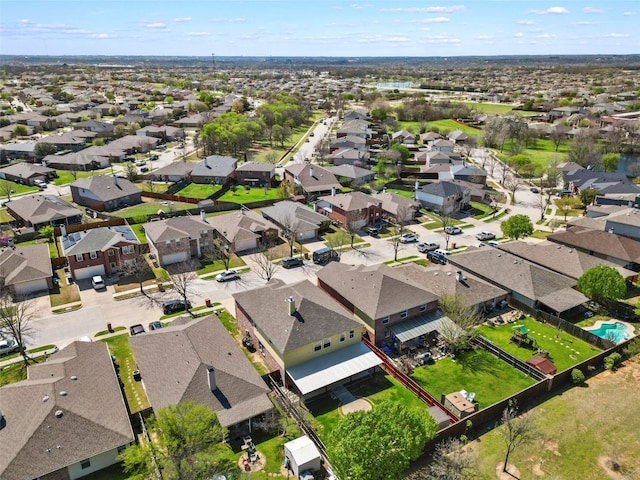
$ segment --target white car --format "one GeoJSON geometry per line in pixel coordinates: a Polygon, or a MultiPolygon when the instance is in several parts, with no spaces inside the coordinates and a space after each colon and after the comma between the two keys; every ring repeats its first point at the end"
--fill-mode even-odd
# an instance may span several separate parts
{"type": "Polygon", "coordinates": [[[406,233],[402,235],[401,234],[400,239],[399,238],[400,243],[409,243],[416,242],[418,239],[416,234],[414,233],[406,233]]]}
{"type": "Polygon", "coordinates": [[[141,159],[140,160],[136,160],[135,163],[136,166],[142,166],[146,165],[146,161],[141,159]]]}
{"type": "Polygon", "coordinates": [[[496,238],[495,234],[491,232],[482,231],[476,235],[476,239],[482,241],[492,240],[496,238]]]}
{"type": "Polygon", "coordinates": [[[37,179],[33,181],[34,186],[43,189],[47,187],[47,183],[44,181],[40,179],[37,179]]]}
{"type": "Polygon", "coordinates": [[[419,252],[424,253],[435,250],[440,248],[440,244],[433,242],[424,242],[419,244],[418,243],[417,248],[419,252]]]}
{"type": "Polygon", "coordinates": [[[462,229],[460,227],[456,226],[447,226],[444,230],[446,234],[453,235],[461,234],[462,233],[462,229]]]}
{"type": "Polygon", "coordinates": [[[232,280],[236,280],[240,278],[240,277],[239,273],[235,270],[232,269],[222,272],[215,277],[216,281],[220,282],[224,282],[232,280]]]}
{"type": "Polygon", "coordinates": [[[92,277],[92,285],[95,290],[106,289],[106,285],[102,276],[98,275],[92,277]]]}

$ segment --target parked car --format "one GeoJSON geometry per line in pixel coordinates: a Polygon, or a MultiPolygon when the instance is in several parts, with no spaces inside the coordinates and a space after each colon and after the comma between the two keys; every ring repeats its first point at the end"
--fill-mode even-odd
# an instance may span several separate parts
{"type": "Polygon", "coordinates": [[[47,183],[44,181],[40,179],[35,179],[33,182],[34,186],[39,187],[37,188],[43,189],[47,187],[47,183]]]}
{"type": "Polygon", "coordinates": [[[130,326],[129,331],[130,329],[130,335],[133,336],[145,333],[145,330],[142,324],[138,324],[130,326]]]}
{"type": "Polygon", "coordinates": [[[495,234],[494,234],[490,232],[482,231],[476,235],[476,239],[481,241],[492,240],[496,238],[495,234]]]}
{"type": "Polygon", "coordinates": [[[569,190],[564,190],[558,193],[558,197],[562,198],[563,197],[569,196],[573,196],[573,192],[569,190]]]}
{"type": "Polygon", "coordinates": [[[434,263],[443,264],[443,265],[447,263],[448,259],[447,259],[446,255],[443,255],[437,251],[429,251],[431,252],[427,252],[427,258],[430,262],[434,263]]]}
{"type": "Polygon", "coordinates": [[[446,233],[450,235],[455,235],[460,234],[462,233],[462,229],[460,227],[456,226],[448,226],[444,228],[445,233],[446,233]]]}
{"type": "Polygon", "coordinates": [[[153,321],[148,324],[148,327],[150,331],[151,331],[163,328],[162,327],[162,323],[159,321],[153,321]]]}
{"type": "Polygon", "coordinates": [[[98,275],[97,276],[93,276],[91,281],[92,283],[93,288],[96,290],[106,289],[106,285],[102,276],[98,275]]]}
{"type": "Polygon", "coordinates": [[[416,234],[414,233],[406,233],[402,235],[401,234],[400,239],[399,238],[400,243],[409,243],[416,242],[418,238],[416,234]]]}
{"type": "Polygon", "coordinates": [[[159,158],[160,157],[156,154],[153,154],[148,158],[152,161],[158,160],[159,158]]]}
{"type": "Polygon", "coordinates": [[[216,281],[220,282],[224,282],[234,280],[238,280],[240,277],[239,273],[235,270],[234,269],[230,269],[223,272],[222,272],[215,277],[216,281]]]}
{"type": "Polygon", "coordinates": [[[541,191],[536,187],[532,187],[531,186],[530,191],[534,193],[538,193],[541,191]]]}
{"type": "Polygon", "coordinates": [[[166,150],[167,148],[168,147],[164,144],[160,144],[156,146],[156,149],[159,150],[166,150]]]}
{"type": "Polygon", "coordinates": [[[433,251],[445,257],[447,257],[452,254],[451,253],[451,252],[445,249],[437,249],[433,251]]]}
{"type": "Polygon", "coordinates": [[[139,171],[144,173],[149,171],[149,167],[147,166],[143,166],[139,169],[141,170],[139,171]]]}
{"type": "Polygon", "coordinates": [[[291,268],[304,265],[303,264],[303,260],[301,258],[297,257],[287,257],[283,258],[281,263],[284,269],[285,268],[291,268]]]}
{"type": "Polygon", "coordinates": [[[140,160],[136,160],[135,163],[136,166],[142,166],[146,165],[146,161],[142,159],[138,159],[140,160]]]}
{"type": "Polygon", "coordinates": [[[433,242],[422,242],[417,245],[417,248],[419,252],[424,253],[435,250],[440,248],[440,244],[433,242]]]}
{"type": "Polygon", "coordinates": [[[380,229],[377,227],[373,226],[369,226],[367,229],[367,233],[372,236],[378,236],[380,232],[380,229]]]}
{"type": "Polygon", "coordinates": [[[14,340],[10,339],[6,339],[4,340],[0,340],[0,356],[2,356],[14,353],[19,352],[19,348],[17,344],[14,340]]]}
{"type": "Polygon", "coordinates": [[[173,299],[175,300],[170,300],[163,302],[162,307],[164,315],[181,311],[187,310],[191,308],[191,304],[181,299],[173,299]]]}

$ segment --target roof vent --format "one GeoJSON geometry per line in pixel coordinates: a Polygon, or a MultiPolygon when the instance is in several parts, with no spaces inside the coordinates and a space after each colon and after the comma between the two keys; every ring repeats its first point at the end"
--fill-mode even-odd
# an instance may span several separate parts
{"type": "Polygon", "coordinates": [[[63,414],[63,411],[61,410],[57,410],[55,413],[55,417],[58,418],[62,418],[63,414]]]}
{"type": "Polygon", "coordinates": [[[501,253],[499,253],[498,252],[497,257],[501,257],[501,253]]]}
{"type": "Polygon", "coordinates": [[[78,377],[74,375],[73,375],[69,378],[72,380],[77,380],[78,377]]]}
{"type": "Polygon", "coordinates": [[[516,260],[513,261],[514,264],[518,264],[518,261],[516,260]]]}
{"type": "Polygon", "coordinates": [[[67,396],[67,392],[65,391],[60,391],[60,396],[67,396]]]}
{"type": "Polygon", "coordinates": [[[42,400],[44,402],[48,401],[49,397],[48,395],[45,395],[42,400]]]}

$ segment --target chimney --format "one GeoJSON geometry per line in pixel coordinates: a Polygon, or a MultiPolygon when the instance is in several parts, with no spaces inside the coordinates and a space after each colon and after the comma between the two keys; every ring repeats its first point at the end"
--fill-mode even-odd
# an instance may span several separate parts
{"type": "Polygon", "coordinates": [[[314,172],[313,167],[310,167],[309,169],[309,173],[310,177],[314,178],[314,172]]]}
{"type": "Polygon", "coordinates": [[[206,222],[206,216],[205,211],[206,210],[202,209],[200,211],[200,217],[201,221],[206,222]]]}
{"type": "Polygon", "coordinates": [[[66,227],[67,226],[63,224],[61,225],[60,226],[61,236],[64,238],[68,237],[67,236],[66,227]]]}
{"type": "Polygon", "coordinates": [[[456,274],[456,280],[461,283],[463,279],[461,271],[457,271],[456,274]]]}
{"type": "Polygon", "coordinates": [[[114,186],[115,184],[117,187],[118,183],[118,180],[116,175],[113,175],[114,186]]]}
{"type": "Polygon", "coordinates": [[[288,304],[288,313],[291,317],[292,316],[295,314],[296,310],[296,306],[294,297],[291,296],[287,298],[286,301],[288,304]]]}
{"type": "Polygon", "coordinates": [[[419,182],[420,181],[416,180],[414,186],[414,190],[418,190],[419,188],[419,182]]]}
{"type": "Polygon", "coordinates": [[[331,190],[331,196],[335,196],[336,192],[336,188],[334,187],[332,187],[331,190]]]}
{"type": "Polygon", "coordinates": [[[209,365],[207,365],[208,384],[211,392],[214,392],[217,388],[215,376],[215,370],[213,366],[209,365]]]}

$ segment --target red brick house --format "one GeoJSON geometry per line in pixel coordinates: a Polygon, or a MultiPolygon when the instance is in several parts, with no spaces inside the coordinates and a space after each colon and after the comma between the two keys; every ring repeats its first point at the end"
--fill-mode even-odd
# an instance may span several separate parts
{"type": "Polygon", "coordinates": [[[315,205],[318,212],[323,213],[333,220],[337,222],[344,228],[362,228],[366,226],[374,224],[382,218],[383,209],[382,206],[382,200],[363,193],[355,191],[343,194],[335,194],[319,197],[315,205]]]}
{"type": "Polygon", "coordinates": [[[246,162],[236,168],[236,180],[239,185],[262,186],[270,186],[274,180],[275,176],[275,167],[273,164],[260,162],[246,162]]]}

